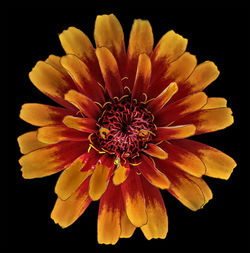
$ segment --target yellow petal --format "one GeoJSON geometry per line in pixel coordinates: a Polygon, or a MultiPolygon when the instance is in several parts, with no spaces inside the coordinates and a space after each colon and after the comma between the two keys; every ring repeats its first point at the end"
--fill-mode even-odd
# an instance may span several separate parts
{"type": "Polygon", "coordinates": [[[23,154],[26,154],[37,149],[47,146],[47,144],[42,142],[38,141],[37,136],[37,131],[32,131],[23,134],[17,138],[18,143],[20,148],[20,152],[23,154]]]}
{"type": "Polygon", "coordinates": [[[161,159],[167,159],[168,155],[165,151],[158,146],[152,143],[148,143],[147,148],[142,150],[144,151],[143,152],[151,156],[161,159]]]}
{"type": "Polygon", "coordinates": [[[127,179],[129,172],[129,165],[124,166],[120,164],[115,171],[113,177],[113,181],[114,185],[118,185],[122,183],[127,179]]]}
{"type": "Polygon", "coordinates": [[[90,204],[91,200],[88,195],[88,189],[89,179],[87,179],[71,196],[71,197],[66,200],[62,200],[58,197],[55,205],[51,214],[51,218],[63,228],[65,228],[71,225],[80,216],[81,216],[88,206],[90,204]]]}
{"type": "Polygon", "coordinates": [[[55,192],[58,196],[60,199],[65,200],[69,198],[77,189],[81,184],[88,176],[92,174],[92,170],[81,171],[81,170],[84,166],[86,162],[84,158],[87,156],[81,156],[75,160],[68,168],[63,171],[59,178],[55,187],[55,192]]]}
{"type": "Polygon", "coordinates": [[[180,35],[171,30],[172,31],[167,32],[160,40],[156,46],[153,54],[152,59],[153,62],[157,62],[159,60],[167,60],[169,63],[175,60],[181,55],[185,52],[187,45],[187,39],[185,39],[180,35]]]}
{"type": "Polygon", "coordinates": [[[216,108],[225,107],[227,106],[227,100],[225,98],[215,97],[211,97],[209,98],[208,99],[207,104],[203,107],[201,108],[204,109],[212,109],[216,108]]]}
{"type": "Polygon", "coordinates": [[[126,211],[123,211],[121,218],[121,229],[120,238],[130,238],[133,234],[136,228],[130,221],[127,216],[126,211]]]}

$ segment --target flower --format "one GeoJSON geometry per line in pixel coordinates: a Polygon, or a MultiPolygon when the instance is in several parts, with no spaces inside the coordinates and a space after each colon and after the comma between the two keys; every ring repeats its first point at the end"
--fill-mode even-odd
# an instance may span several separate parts
{"type": "Polygon", "coordinates": [[[202,91],[219,76],[219,72],[215,64],[209,61],[197,65],[196,57],[186,52],[187,40],[173,31],[167,32],[153,49],[153,33],[149,22],[144,20],[134,20],[126,52],[123,31],[118,19],[113,14],[97,16],[94,34],[96,50],[86,35],[72,26],[58,36],[67,55],[60,57],[51,55],[44,61],[39,61],[29,74],[30,80],[39,90],[58,103],[61,107],[31,103],[23,105],[20,114],[21,119],[40,128],[22,135],[17,139],[23,155],[19,161],[24,178],[29,179],[43,177],[62,171],[54,189],[58,197],[50,217],[63,228],[70,226],[81,216],[92,201],[100,200],[97,231],[99,243],[114,244],[121,238],[128,238],[132,236],[136,227],[140,227],[146,239],[165,238],[168,231],[168,217],[160,191],[166,189],[187,207],[194,211],[203,207],[212,197],[212,192],[201,176],[206,176],[223,179],[229,178],[236,164],[232,158],[215,148],[187,138],[192,136],[224,129],[233,123],[232,110],[226,106],[225,98],[209,97],[202,91]]]}

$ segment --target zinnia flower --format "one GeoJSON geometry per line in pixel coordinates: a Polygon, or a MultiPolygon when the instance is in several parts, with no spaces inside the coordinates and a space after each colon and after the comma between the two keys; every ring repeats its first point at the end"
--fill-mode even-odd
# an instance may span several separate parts
{"type": "Polygon", "coordinates": [[[173,31],[167,32],[153,48],[154,43],[152,29],[148,20],[134,20],[126,52],[122,27],[116,17],[112,15],[97,16],[94,33],[96,50],[86,35],[76,28],[70,27],[58,36],[67,55],[60,57],[51,55],[44,61],[39,61],[29,74],[30,80],[39,90],[59,104],[61,107],[33,103],[23,104],[20,114],[21,119],[39,128],[35,131],[28,132],[20,136],[18,140],[23,155],[19,161],[22,168],[23,177],[28,179],[43,177],[62,171],[54,189],[58,197],[50,217],[63,228],[70,226],[81,216],[92,201],[100,200],[98,217],[97,236],[99,243],[114,244],[121,238],[131,237],[136,227],[140,228],[147,239],[158,238],[165,238],[168,231],[168,217],[160,190],[167,190],[184,205],[194,211],[203,207],[212,197],[212,192],[201,176],[206,176],[223,179],[228,179],[236,164],[233,159],[217,149],[187,138],[193,136],[224,129],[233,123],[232,110],[226,106],[225,98],[209,97],[202,91],[218,77],[219,71],[213,62],[207,61],[197,65],[196,57],[186,52],[187,40],[173,31]]]}

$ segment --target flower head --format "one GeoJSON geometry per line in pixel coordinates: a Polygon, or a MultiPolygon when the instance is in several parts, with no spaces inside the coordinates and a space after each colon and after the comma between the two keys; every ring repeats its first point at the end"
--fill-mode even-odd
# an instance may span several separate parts
{"type": "Polygon", "coordinates": [[[58,36],[67,55],[61,57],[50,55],[47,60],[38,62],[29,74],[30,80],[39,90],[58,103],[61,107],[31,103],[23,105],[20,116],[23,120],[40,128],[22,135],[17,139],[23,155],[19,161],[24,178],[36,178],[50,175],[62,171],[55,188],[58,198],[50,217],[63,228],[68,227],[78,219],[92,201],[100,200],[98,219],[98,243],[115,244],[119,238],[131,237],[136,227],[140,227],[146,238],[165,238],[168,231],[168,219],[164,203],[159,189],[166,189],[187,207],[194,211],[203,207],[212,197],[212,192],[203,179],[204,175],[217,178],[228,179],[236,164],[233,159],[217,149],[187,138],[191,136],[216,131],[227,127],[233,123],[232,113],[224,98],[212,97],[208,98],[203,90],[218,77],[219,72],[215,64],[209,61],[197,65],[196,57],[186,52],[187,40],[173,31],[167,32],[153,48],[153,33],[149,22],[139,19],[134,21],[129,40],[127,52],[125,48],[123,30],[117,18],[113,14],[97,16],[94,34],[96,50],[86,35],[72,26],[58,36]]]}

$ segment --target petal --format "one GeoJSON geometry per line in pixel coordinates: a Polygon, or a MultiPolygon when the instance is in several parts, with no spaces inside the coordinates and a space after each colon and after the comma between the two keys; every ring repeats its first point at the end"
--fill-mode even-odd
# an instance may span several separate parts
{"type": "Polygon", "coordinates": [[[219,150],[209,146],[196,141],[190,140],[176,140],[172,143],[184,149],[188,150],[194,154],[202,160],[206,167],[206,171],[205,175],[212,177],[223,179],[228,179],[236,166],[237,165],[235,161],[230,157],[224,153],[219,150]]]}
{"type": "Polygon", "coordinates": [[[88,195],[88,191],[89,179],[88,179],[84,181],[84,182],[71,196],[71,197],[64,201],[59,198],[57,198],[57,200],[51,214],[51,218],[53,219],[55,223],[60,225],[63,229],[69,226],[77,220],[83,213],[89,205],[91,201],[91,200],[88,195]]]}
{"type": "Polygon", "coordinates": [[[130,238],[133,234],[136,228],[130,221],[127,215],[125,209],[122,213],[121,218],[121,229],[120,238],[130,238]]]}
{"type": "Polygon", "coordinates": [[[175,139],[181,139],[189,137],[195,134],[196,129],[194,125],[190,124],[188,125],[182,125],[166,127],[158,127],[155,133],[156,135],[157,136],[153,138],[153,142],[156,143],[160,141],[163,141],[175,139]]]}
{"type": "Polygon", "coordinates": [[[100,113],[100,109],[99,108],[91,99],[80,93],[74,90],[70,90],[65,96],[65,99],[77,107],[82,113],[86,115],[86,117],[92,118],[96,119],[100,113]]]}
{"type": "Polygon", "coordinates": [[[141,157],[141,162],[138,166],[139,171],[140,171],[145,178],[153,185],[161,189],[165,189],[169,188],[170,184],[170,183],[167,177],[157,169],[151,159],[150,159],[146,156],[142,154],[141,157]]]}
{"type": "Polygon", "coordinates": [[[155,48],[152,56],[152,60],[153,64],[157,64],[161,61],[166,61],[166,59],[169,63],[175,60],[185,52],[187,45],[187,39],[185,39],[180,35],[171,30],[172,31],[167,32],[160,40],[158,43],[155,48]]]}
{"type": "Polygon", "coordinates": [[[205,133],[217,131],[225,128],[233,124],[234,120],[233,116],[232,115],[232,110],[229,108],[217,108],[213,109],[206,109],[195,112],[186,116],[175,122],[175,124],[191,124],[195,125],[196,129],[196,134],[203,134],[205,133]]]}
{"type": "Polygon", "coordinates": [[[162,168],[162,170],[168,177],[171,182],[171,186],[170,187],[169,192],[173,195],[183,204],[187,207],[194,211],[195,211],[203,207],[212,197],[212,193],[210,189],[202,178],[198,178],[190,175],[182,171],[171,165],[164,167],[159,164],[162,168]]]}
{"type": "Polygon", "coordinates": [[[82,93],[93,100],[98,102],[103,103],[105,99],[104,98],[103,92],[100,86],[97,82],[92,76],[89,69],[86,64],[77,57],[74,55],[67,55],[62,57],[60,63],[61,61],[62,66],[66,69],[74,81],[80,92],[82,93]]]}
{"type": "Polygon", "coordinates": [[[32,131],[23,134],[17,138],[18,143],[20,148],[20,152],[23,154],[26,154],[37,149],[47,146],[47,144],[43,143],[39,141],[38,142],[37,135],[37,131],[32,131]]]}
{"type": "Polygon", "coordinates": [[[132,98],[134,98],[140,101],[141,100],[143,100],[143,93],[146,92],[150,82],[151,74],[151,62],[149,57],[145,54],[140,54],[138,60],[137,70],[136,72],[135,81],[132,92],[132,98]]]}
{"type": "Polygon", "coordinates": [[[98,158],[97,152],[93,151],[95,152],[87,153],[86,153],[77,158],[70,166],[63,171],[59,178],[55,187],[55,192],[58,196],[60,199],[65,200],[69,198],[78,188],[84,181],[88,176],[92,174],[93,171],[92,168],[93,159],[91,159],[91,164],[89,161],[90,155],[95,156],[95,162],[97,162],[98,158]]]}
{"type": "Polygon", "coordinates": [[[25,103],[27,104],[23,104],[20,113],[20,118],[29,123],[36,126],[44,126],[54,124],[58,124],[62,123],[63,118],[67,115],[70,115],[75,114],[73,111],[63,108],[46,105],[35,103],[25,103]]]}
{"type": "MultiPolygon", "coordinates": [[[[196,111],[203,107],[207,102],[207,98],[206,94],[202,92],[199,92],[188,96],[164,107],[156,116],[156,125],[159,126],[167,126],[172,123],[176,121],[180,118],[184,117],[184,116],[196,111]]],[[[189,123],[180,124],[174,123],[177,125],[191,124],[193,122],[187,122],[189,123]]]]}
{"type": "Polygon", "coordinates": [[[95,25],[94,36],[97,48],[98,47],[105,47],[113,54],[116,59],[117,63],[118,64],[120,73],[122,74],[124,73],[125,61],[125,51],[124,36],[122,27],[117,18],[112,14],[108,15],[98,15],[96,19],[95,25]]]}
{"type": "Polygon", "coordinates": [[[204,109],[212,109],[224,107],[227,107],[227,100],[225,98],[215,97],[212,97],[208,98],[207,104],[203,107],[201,108],[204,109]]]}
{"type": "Polygon", "coordinates": [[[150,23],[146,20],[136,19],[133,24],[130,35],[127,54],[127,71],[128,81],[127,86],[132,90],[135,78],[137,65],[138,63],[138,58],[140,54],[146,54],[150,56],[152,52],[154,42],[152,29],[150,23]]]}
{"type": "Polygon", "coordinates": [[[61,64],[61,57],[53,55],[49,55],[49,57],[44,61],[49,64],[56,69],[66,75],[68,75],[67,71],[64,68],[61,64]]]}
{"type": "Polygon", "coordinates": [[[88,142],[77,142],[66,141],[44,147],[29,153],[25,155],[20,158],[19,162],[22,167],[22,172],[24,178],[28,179],[47,176],[53,174],[62,170],[70,164],[79,156],[87,151],[89,145],[88,142]]]}
{"type": "Polygon", "coordinates": [[[149,183],[143,177],[142,180],[142,184],[146,202],[146,208],[148,216],[148,220],[147,224],[141,227],[141,229],[145,237],[149,240],[153,238],[157,239],[158,238],[164,239],[166,237],[168,230],[168,219],[166,210],[165,205],[160,192],[157,188],[153,186],[149,183]]]}
{"type": "Polygon", "coordinates": [[[178,87],[176,83],[174,82],[170,84],[162,91],[163,92],[154,99],[147,104],[147,109],[153,113],[154,115],[158,113],[167,103],[178,90],[178,87]]]}
{"type": "Polygon", "coordinates": [[[62,46],[67,54],[71,54],[75,55],[83,61],[87,66],[90,70],[92,74],[99,83],[102,83],[103,81],[99,67],[99,66],[95,53],[95,51],[88,37],[80,30],[74,27],[69,27],[68,29],[63,31],[59,36],[62,46]]]}
{"type": "Polygon", "coordinates": [[[172,144],[169,142],[165,142],[159,145],[168,153],[168,159],[167,159],[163,161],[167,164],[164,166],[168,167],[169,164],[172,164],[184,171],[190,174],[195,176],[200,177],[205,174],[205,166],[201,160],[196,156],[192,153],[185,149],[183,149],[177,146],[172,144]]]}
{"type": "Polygon", "coordinates": [[[107,90],[109,95],[111,98],[116,97],[121,97],[123,93],[123,89],[121,81],[121,79],[118,67],[116,60],[112,54],[108,49],[103,47],[104,48],[98,48],[96,49],[96,53],[99,63],[103,77],[105,82],[105,86],[107,90]]]}
{"type": "Polygon", "coordinates": [[[130,168],[128,161],[127,163],[122,165],[123,164],[119,164],[114,172],[113,179],[113,184],[116,185],[122,184],[127,178],[129,174],[130,168]]]}
{"type": "Polygon", "coordinates": [[[82,118],[70,116],[66,116],[63,120],[63,123],[69,128],[75,129],[83,132],[92,133],[96,132],[97,127],[96,125],[97,121],[95,119],[89,118],[82,118]]]}
{"type": "Polygon", "coordinates": [[[219,72],[216,65],[213,62],[209,61],[205,61],[197,66],[187,80],[179,85],[179,92],[176,94],[175,99],[179,99],[190,94],[197,92],[202,91],[219,76],[219,72]]]}
{"type": "Polygon", "coordinates": [[[66,101],[64,100],[64,96],[70,89],[74,89],[76,87],[75,86],[72,80],[67,77],[62,73],[47,63],[42,61],[39,61],[32,70],[29,74],[29,77],[32,83],[42,92],[48,96],[61,105],[73,109],[72,105],[66,101]]]}
{"type": "Polygon", "coordinates": [[[95,201],[96,200],[100,199],[103,194],[106,190],[107,187],[109,183],[109,178],[110,172],[113,168],[114,166],[114,162],[112,158],[108,155],[106,154],[102,156],[102,157],[97,163],[94,170],[93,174],[92,174],[89,186],[89,195],[91,199],[95,201]]]}
{"type": "Polygon", "coordinates": [[[148,143],[147,146],[147,147],[148,148],[141,150],[145,153],[151,156],[161,159],[167,159],[168,155],[165,151],[158,146],[152,143],[148,143]]]}
{"type": "Polygon", "coordinates": [[[121,219],[121,215],[123,211],[123,204],[121,191],[119,186],[114,186],[111,181],[106,191],[103,195],[100,201],[98,217],[97,230],[97,237],[98,243],[111,244],[116,244],[120,236],[121,231],[121,227],[120,223],[121,219]]]}
{"type": "Polygon", "coordinates": [[[127,215],[130,221],[134,226],[139,227],[146,224],[147,222],[147,215],[145,205],[145,200],[142,187],[141,180],[141,176],[136,173],[136,168],[131,168],[131,170],[127,179],[121,186],[124,203],[127,215]]]}
{"type": "Polygon", "coordinates": [[[152,68],[152,72],[151,85],[149,88],[148,94],[149,98],[157,97],[159,93],[163,91],[168,84],[172,82],[176,82],[179,85],[187,79],[193,71],[196,66],[197,62],[197,60],[195,56],[187,52],[186,52],[174,61],[170,63],[169,64],[168,59],[165,59],[165,61],[159,61],[158,64],[153,63],[152,68]]]}
{"type": "Polygon", "coordinates": [[[63,125],[50,125],[52,126],[47,126],[39,128],[37,131],[37,139],[42,142],[44,143],[51,144],[57,143],[61,141],[87,141],[88,139],[88,135],[87,133],[83,133],[67,127],[63,125]]]}

